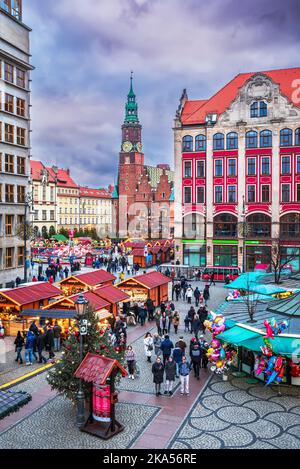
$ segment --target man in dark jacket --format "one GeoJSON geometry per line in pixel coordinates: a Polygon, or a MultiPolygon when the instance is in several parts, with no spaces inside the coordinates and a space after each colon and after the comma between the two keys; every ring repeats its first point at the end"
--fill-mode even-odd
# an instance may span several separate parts
{"type": "Polygon", "coordinates": [[[39,357],[39,363],[46,363],[47,361],[47,360],[43,355],[43,351],[45,347],[45,334],[42,332],[44,331],[40,331],[38,336],[37,339],[37,349],[39,357]]]}
{"type": "Polygon", "coordinates": [[[148,320],[151,321],[155,318],[153,317],[155,308],[153,302],[151,298],[148,298],[146,302],[146,304],[148,315],[148,320]]]}
{"type": "Polygon", "coordinates": [[[200,367],[202,356],[202,350],[200,345],[196,338],[192,338],[191,340],[190,347],[190,355],[194,371],[194,375],[197,379],[198,381],[200,378],[199,376],[200,372],[200,367]]]}
{"type": "Polygon", "coordinates": [[[166,376],[165,389],[164,394],[166,395],[167,394],[172,395],[172,390],[174,385],[176,372],[176,366],[175,362],[172,357],[173,356],[170,356],[165,366],[165,372],[166,376]]]}
{"type": "Polygon", "coordinates": [[[33,352],[35,345],[36,341],[36,337],[34,333],[33,332],[29,330],[27,336],[25,346],[25,357],[26,365],[32,365],[33,363],[33,352]]]}
{"type": "Polygon", "coordinates": [[[179,378],[179,366],[182,361],[182,358],[184,354],[184,351],[179,347],[178,342],[175,345],[175,347],[172,352],[172,356],[174,360],[176,367],[176,377],[179,378]]]}
{"type": "Polygon", "coordinates": [[[53,328],[50,326],[48,326],[48,327],[45,334],[45,345],[46,349],[49,353],[49,360],[53,358],[54,358],[55,354],[54,353],[54,335],[53,328]]]}
{"type": "Polygon", "coordinates": [[[197,286],[194,292],[195,302],[196,307],[198,307],[199,304],[200,292],[198,287],[197,286]]]}
{"type": "Polygon", "coordinates": [[[175,294],[176,298],[176,301],[179,301],[180,294],[181,290],[181,286],[179,282],[178,281],[174,287],[175,294]]]}
{"type": "Polygon", "coordinates": [[[58,324],[57,320],[53,328],[54,338],[54,350],[55,352],[59,352],[60,350],[60,341],[62,329],[58,324]]]}
{"type": "Polygon", "coordinates": [[[165,335],[165,337],[163,341],[162,340],[161,348],[163,355],[163,361],[164,367],[166,362],[170,356],[173,348],[174,348],[173,342],[170,340],[168,335],[165,335]]]}
{"type": "Polygon", "coordinates": [[[200,331],[201,327],[201,322],[198,315],[196,314],[194,317],[193,321],[191,327],[192,325],[192,330],[197,340],[198,340],[198,335],[200,331]]]}

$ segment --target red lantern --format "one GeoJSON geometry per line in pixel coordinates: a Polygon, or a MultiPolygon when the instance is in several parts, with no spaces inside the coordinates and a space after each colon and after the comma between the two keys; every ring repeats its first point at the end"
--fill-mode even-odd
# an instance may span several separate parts
{"type": "Polygon", "coordinates": [[[103,422],[110,422],[111,410],[110,386],[106,385],[101,385],[93,384],[93,417],[96,421],[103,422]]]}

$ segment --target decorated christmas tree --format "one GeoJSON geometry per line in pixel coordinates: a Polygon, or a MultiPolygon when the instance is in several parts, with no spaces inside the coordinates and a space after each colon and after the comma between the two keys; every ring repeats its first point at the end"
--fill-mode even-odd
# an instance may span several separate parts
{"type": "MultiPolygon", "coordinates": [[[[79,380],[73,376],[80,363],[80,338],[78,324],[67,331],[67,338],[64,344],[61,359],[50,371],[47,377],[47,380],[52,388],[69,399],[75,402],[77,398],[79,380]]],[[[97,354],[118,360],[122,365],[124,362],[124,351],[122,347],[114,346],[111,340],[111,333],[110,329],[106,329],[100,324],[95,316],[95,312],[91,306],[88,307],[84,318],[88,320],[88,331],[86,336],[83,336],[83,359],[88,352],[97,354]]],[[[83,382],[83,389],[86,397],[90,396],[90,386],[83,382]]]]}

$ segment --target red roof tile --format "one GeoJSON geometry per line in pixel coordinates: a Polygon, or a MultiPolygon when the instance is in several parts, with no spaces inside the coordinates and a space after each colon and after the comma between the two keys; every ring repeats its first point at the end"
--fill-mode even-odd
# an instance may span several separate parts
{"type": "Polygon", "coordinates": [[[81,187],[80,189],[80,193],[81,197],[104,198],[110,199],[111,197],[111,195],[107,190],[103,189],[97,189],[81,187]]]}
{"type": "Polygon", "coordinates": [[[37,283],[36,285],[24,287],[20,287],[13,289],[0,292],[0,294],[6,296],[20,305],[24,305],[45,299],[57,297],[62,295],[61,291],[56,287],[47,282],[37,283]]]}
{"type": "Polygon", "coordinates": [[[130,299],[130,296],[122,291],[116,287],[112,286],[104,286],[94,290],[95,294],[108,301],[109,303],[114,304],[130,299]]]}
{"type": "MultiPolygon", "coordinates": [[[[150,289],[163,285],[170,282],[170,278],[156,271],[154,271],[146,274],[133,277],[133,279],[150,289]]],[[[125,279],[123,283],[122,281],[120,285],[121,285],[127,281],[125,279]]]]}
{"type": "Polygon", "coordinates": [[[89,352],[79,366],[74,374],[78,378],[82,379],[87,382],[92,382],[99,385],[104,385],[107,379],[115,368],[120,372],[123,377],[127,376],[127,372],[121,365],[118,361],[110,358],[94,354],[89,352]]]}
{"type": "Polygon", "coordinates": [[[144,255],[144,248],[134,248],[131,253],[131,255],[141,257],[145,256],[144,255]]]}
{"type": "Polygon", "coordinates": [[[65,169],[57,168],[57,171],[54,171],[53,167],[47,167],[47,169],[53,178],[57,178],[57,186],[59,187],[63,187],[78,188],[78,186],[72,178],[70,174],[69,170],[65,169]]]}
{"type": "MultiPolygon", "coordinates": [[[[299,79],[300,73],[300,68],[292,68],[290,69],[285,69],[239,74],[228,83],[208,100],[188,101],[186,103],[183,110],[181,120],[184,125],[204,123],[207,114],[214,113],[219,115],[226,111],[232,102],[236,99],[239,89],[253,76],[259,73],[267,75],[273,82],[278,84],[283,95],[287,97],[290,102],[292,102],[292,96],[295,91],[295,87],[293,85],[294,80],[299,79]]],[[[300,108],[300,103],[293,102],[293,104],[300,108]]]]}
{"type": "MultiPolygon", "coordinates": [[[[85,291],[87,292],[82,292],[85,298],[89,301],[90,305],[94,307],[96,312],[97,311],[106,308],[110,306],[109,303],[102,298],[98,295],[93,292],[89,291],[85,291]]],[[[69,297],[69,299],[75,302],[79,296],[79,294],[77,294],[69,297]]]]}
{"type": "Polygon", "coordinates": [[[117,278],[116,277],[110,273],[104,270],[100,269],[101,270],[96,270],[92,272],[83,274],[76,275],[72,276],[74,277],[86,284],[92,286],[96,286],[104,283],[109,281],[113,281],[117,278]]]}
{"type": "Polygon", "coordinates": [[[48,181],[54,183],[55,181],[52,174],[49,171],[44,165],[41,161],[34,160],[30,160],[30,162],[31,176],[34,181],[41,181],[42,179],[42,171],[48,170],[48,181]]]}

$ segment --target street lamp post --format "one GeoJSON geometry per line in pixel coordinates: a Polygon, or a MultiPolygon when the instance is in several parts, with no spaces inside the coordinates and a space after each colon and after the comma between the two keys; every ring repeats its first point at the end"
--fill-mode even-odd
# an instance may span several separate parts
{"type": "Polygon", "coordinates": [[[245,260],[245,247],[246,229],[246,222],[245,203],[245,197],[243,194],[243,198],[242,217],[242,228],[243,246],[243,261],[242,263],[243,273],[245,273],[245,267],[246,269],[245,260]]]}
{"type": "MultiPolygon", "coordinates": [[[[88,302],[82,293],[81,293],[75,303],[76,310],[79,322],[80,342],[80,364],[83,359],[83,336],[87,334],[87,321],[82,318],[85,316],[86,309],[88,302]]],[[[85,411],[84,400],[85,398],[83,390],[83,382],[81,378],[79,382],[79,387],[77,395],[77,419],[76,423],[77,427],[81,428],[85,423],[85,411]]]]}
{"type": "Polygon", "coordinates": [[[27,223],[27,209],[31,207],[32,209],[33,200],[33,196],[31,193],[27,193],[25,197],[24,210],[24,222],[23,226],[24,234],[23,232],[24,250],[24,283],[27,283],[28,279],[27,270],[28,270],[27,259],[27,240],[29,237],[29,223],[27,223]]]}

